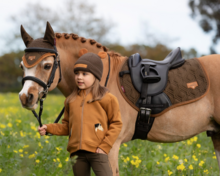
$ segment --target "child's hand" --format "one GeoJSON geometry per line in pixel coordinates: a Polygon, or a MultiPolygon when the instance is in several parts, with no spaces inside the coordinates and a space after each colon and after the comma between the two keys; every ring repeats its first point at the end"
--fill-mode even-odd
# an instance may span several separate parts
{"type": "Polygon", "coordinates": [[[43,136],[47,133],[46,132],[47,126],[45,125],[41,126],[43,127],[38,127],[38,131],[42,137],[43,136]]]}
{"type": "Polygon", "coordinates": [[[99,153],[106,154],[101,148],[97,148],[96,151],[96,153],[99,153]]]}

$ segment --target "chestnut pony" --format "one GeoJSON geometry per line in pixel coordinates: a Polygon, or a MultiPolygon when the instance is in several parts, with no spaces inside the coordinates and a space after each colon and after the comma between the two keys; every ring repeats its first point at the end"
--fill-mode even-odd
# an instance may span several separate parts
{"type": "MultiPolygon", "coordinates": [[[[182,141],[190,138],[202,132],[209,130],[215,132],[212,138],[219,166],[220,166],[220,136],[219,132],[220,116],[220,83],[219,79],[220,71],[220,55],[210,55],[198,58],[205,68],[207,72],[210,82],[210,88],[207,94],[202,98],[194,102],[174,108],[155,118],[152,128],[148,134],[147,140],[155,142],[165,142],[163,143],[182,141]]],[[[62,80],[58,84],[59,76],[59,68],[56,70],[54,80],[48,91],[52,91],[56,86],[63,94],[66,98],[72,92],[75,87],[73,70],[74,64],[79,57],[79,53],[82,48],[84,48],[91,52],[98,54],[101,51],[109,54],[111,63],[110,68],[110,74],[107,86],[111,93],[115,95],[118,99],[122,116],[123,126],[121,132],[109,153],[109,159],[114,175],[119,175],[118,156],[120,144],[131,140],[135,130],[135,124],[138,111],[126,102],[126,101],[121,94],[116,81],[119,71],[119,70],[127,58],[113,51],[108,52],[107,48],[91,39],[86,39],[75,34],[68,34],[54,33],[49,23],[48,22],[46,31],[56,38],[56,46],[59,54],[62,76],[62,80]]],[[[23,107],[30,110],[36,109],[39,94],[44,88],[32,80],[26,80],[19,94],[19,98],[23,107]]],[[[26,68],[22,60],[21,64],[24,72],[24,76],[32,76],[41,80],[45,83],[48,81],[54,61],[54,57],[48,56],[33,67],[29,68],[26,68]]],[[[108,55],[106,54],[102,59],[104,69],[101,84],[104,86],[109,69],[108,55]]],[[[30,37],[22,37],[26,46],[33,41],[33,40],[22,27],[22,33],[30,37]]]]}

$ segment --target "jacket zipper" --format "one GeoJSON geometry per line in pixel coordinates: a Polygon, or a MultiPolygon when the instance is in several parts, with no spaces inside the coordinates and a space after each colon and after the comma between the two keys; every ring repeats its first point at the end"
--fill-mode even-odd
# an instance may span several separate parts
{"type": "Polygon", "coordinates": [[[83,91],[83,99],[81,104],[82,108],[81,122],[81,129],[80,140],[80,144],[79,149],[81,149],[82,137],[83,123],[83,114],[84,106],[85,96],[83,91]]]}

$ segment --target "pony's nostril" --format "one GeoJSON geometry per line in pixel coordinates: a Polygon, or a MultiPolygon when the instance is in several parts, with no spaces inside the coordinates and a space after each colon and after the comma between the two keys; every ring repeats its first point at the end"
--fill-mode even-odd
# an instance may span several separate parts
{"type": "Polygon", "coordinates": [[[34,94],[29,94],[28,97],[28,102],[31,102],[32,101],[34,96],[32,95],[34,94]]]}

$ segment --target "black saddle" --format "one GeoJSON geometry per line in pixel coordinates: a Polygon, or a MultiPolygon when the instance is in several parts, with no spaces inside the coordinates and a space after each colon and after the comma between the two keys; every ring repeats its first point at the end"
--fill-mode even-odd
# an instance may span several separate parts
{"type": "Polygon", "coordinates": [[[169,53],[167,57],[162,61],[156,61],[148,59],[142,59],[138,53],[134,54],[129,57],[128,62],[129,71],[123,71],[118,74],[122,77],[125,74],[130,74],[133,85],[140,94],[140,98],[136,103],[140,110],[137,117],[134,136],[133,134],[132,140],[137,139],[147,139],[147,135],[150,130],[152,126],[155,118],[150,115],[152,114],[156,114],[161,112],[165,109],[172,105],[167,95],[163,92],[167,85],[168,73],[169,70],[183,65],[185,61],[182,57],[181,52],[179,47],[169,53]]]}
{"type": "Polygon", "coordinates": [[[182,57],[181,52],[179,47],[174,50],[168,54],[168,55],[164,60],[160,61],[156,61],[148,59],[141,59],[139,53],[134,54],[129,57],[128,62],[132,82],[137,91],[141,93],[142,87],[142,83],[149,83],[148,86],[147,95],[152,96],[162,93],[165,88],[167,83],[168,73],[169,70],[178,67],[182,65],[185,61],[182,57]],[[146,73],[146,64],[148,67],[149,73],[146,73]]]}

